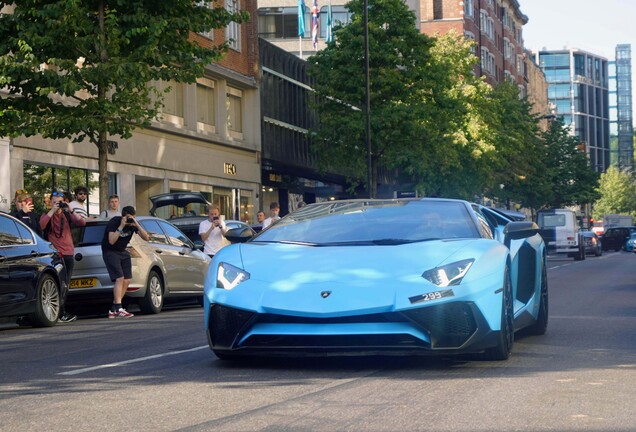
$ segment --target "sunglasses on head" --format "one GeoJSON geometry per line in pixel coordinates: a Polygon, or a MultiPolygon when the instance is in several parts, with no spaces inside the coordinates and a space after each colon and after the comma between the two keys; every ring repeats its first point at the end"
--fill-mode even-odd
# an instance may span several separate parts
{"type": "Polygon", "coordinates": [[[64,194],[61,192],[53,192],[51,195],[51,196],[56,197],[64,197],[64,194]]]}
{"type": "Polygon", "coordinates": [[[16,191],[16,194],[28,194],[28,191],[24,189],[20,189],[16,191]]]}

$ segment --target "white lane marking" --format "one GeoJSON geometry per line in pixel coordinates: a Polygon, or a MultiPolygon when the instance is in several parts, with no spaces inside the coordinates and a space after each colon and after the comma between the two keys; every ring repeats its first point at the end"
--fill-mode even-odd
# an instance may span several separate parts
{"type": "Polygon", "coordinates": [[[67,376],[76,375],[101,369],[117,367],[139,362],[156,359],[164,357],[186,353],[200,350],[208,347],[208,345],[203,345],[205,346],[201,346],[189,349],[164,353],[133,359],[123,361],[119,362],[101,365],[69,371],[59,373],[56,375],[63,375],[67,376]]]}

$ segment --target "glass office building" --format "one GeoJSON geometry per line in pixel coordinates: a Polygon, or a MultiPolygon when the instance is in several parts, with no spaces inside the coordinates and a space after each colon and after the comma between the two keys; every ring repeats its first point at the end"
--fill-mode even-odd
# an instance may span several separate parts
{"type": "Polygon", "coordinates": [[[616,46],[616,60],[609,63],[609,99],[611,164],[620,169],[634,170],[633,142],[632,86],[631,44],[621,44],[616,46]]]}
{"type": "Polygon", "coordinates": [[[566,49],[553,51],[544,50],[539,52],[537,57],[538,63],[544,72],[548,83],[548,99],[556,114],[571,130],[572,134],[576,135],[585,146],[592,167],[599,172],[604,172],[610,166],[610,137],[608,75],[608,63],[607,59],[591,53],[575,49],[566,49]]]}

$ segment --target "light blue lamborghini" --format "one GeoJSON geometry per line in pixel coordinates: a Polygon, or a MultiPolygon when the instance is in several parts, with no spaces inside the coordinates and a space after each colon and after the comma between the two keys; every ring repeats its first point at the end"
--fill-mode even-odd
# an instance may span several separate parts
{"type": "Polygon", "coordinates": [[[246,355],[275,356],[283,355],[432,354],[482,353],[485,360],[506,360],[512,351],[515,331],[525,328],[529,334],[545,334],[548,321],[548,293],[545,246],[534,223],[512,221],[497,211],[459,200],[432,199],[354,200],[312,204],[293,212],[253,238],[236,230],[227,233],[234,240],[248,240],[224,248],[212,259],[205,282],[205,324],[210,348],[221,359],[231,359],[246,355]]]}

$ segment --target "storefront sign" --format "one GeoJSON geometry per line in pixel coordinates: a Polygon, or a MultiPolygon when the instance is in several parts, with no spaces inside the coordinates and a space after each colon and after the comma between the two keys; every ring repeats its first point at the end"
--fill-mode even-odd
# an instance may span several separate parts
{"type": "Polygon", "coordinates": [[[224,173],[230,175],[237,175],[237,168],[235,164],[229,163],[224,163],[224,173]]]}

